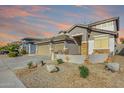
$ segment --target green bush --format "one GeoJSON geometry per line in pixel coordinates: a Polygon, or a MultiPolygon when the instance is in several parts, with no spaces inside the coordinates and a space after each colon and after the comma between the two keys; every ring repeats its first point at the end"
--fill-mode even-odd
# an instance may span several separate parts
{"type": "Polygon", "coordinates": [[[62,59],[57,59],[57,64],[61,64],[64,63],[62,59]]]}
{"type": "Polygon", "coordinates": [[[20,53],[23,55],[27,54],[26,50],[25,49],[21,49],[20,53]]]}
{"type": "Polygon", "coordinates": [[[57,59],[55,60],[54,61],[55,64],[60,64],[64,63],[62,59],[57,59]]]}
{"type": "Polygon", "coordinates": [[[27,64],[29,69],[33,66],[33,62],[32,61],[27,64]]]}
{"type": "Polygon", "coordinates": [[[80,72],[80,76],[84,78],[87,78],[89,75],[89,70],[86,66],[82,66],[80,67],[79,68],[80,72]]]}
{"type": "Polygon", "coordinates": [[[8,55],[10,57],[17,57],[18,55],[18,53],[16,52],[9,52],[8,55]]]}

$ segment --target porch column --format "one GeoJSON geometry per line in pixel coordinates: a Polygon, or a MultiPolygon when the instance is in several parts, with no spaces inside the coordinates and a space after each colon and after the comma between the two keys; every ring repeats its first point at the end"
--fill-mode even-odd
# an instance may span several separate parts
{"type": "Polygon", "coordinates": [[[31,44],[27,45],[29,46],[29,51],[28,51],[30,55],[31,53],[31,44]]]}
{"type": "Polygon", "coordinates": [[[36,50],[35,54],[38,54],[38,45],[36,45],[36,50]]]}
{"type": "Polygon", "coordinates": [[[85,31],[84,37],[82,38],[81,47],[81,54],[87,57],[88,55],[88,31],[85,31]]]}
{"type": "Polygon", "coordinates": [[[81,53],[85,58],[85,62],[88,63],[89,63],[88,54],[88,43],[89,37],[89,33],[90,32],[86,31],[84,37],[82,41],[81,48],[81,53]]]}
{"type": "Polygon", "coordinates": [[[67,44],[65,40],[64,43],[64,49],[63,47],[64,52],[63,50],[64,54],[69,54],[69,52],[68,48],[66,44],[67,44]]]}
{"type": "Polygon", "coordinates": [[[53,48],[53,44],[51,42],[49,48],[50,52],[51,60],[55,60],[55,56],[53,48]]]}

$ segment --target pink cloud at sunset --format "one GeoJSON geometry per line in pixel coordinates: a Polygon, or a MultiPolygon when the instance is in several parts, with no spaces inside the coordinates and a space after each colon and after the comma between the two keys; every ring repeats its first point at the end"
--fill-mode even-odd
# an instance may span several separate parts
{"type": "Polygon", "coordinates": [[[121,30],[119,31],[120,35],[119,37],[124,37],[124,28],[123,30],[124,24],[124,17],[123,19],[124,14],[119,10],[124,9],[124,7],[122,6],[95,6],[97,5],[90,6],[80,5],[68,6],[62,5],[64,6],[46,6],[42,5],[38,6],[31,6],[33,5],[25,6],[22,5],[18,6],[0,6],[0,40],[17,40],[24,37],[39,37],[43,38],[44,37],[48,37],[52,36],[62,30],[65,30],[71,27],[72,25],[77,24],[88,24],[88,23],[106,19],[107,18],[119,16],[121,21],[120,22],[120,26],[121,30]]]}
{"type": "Polygon", "coordinates": [[[18,16],[22,17],[31,16],[31,14],[21,9],[13,7],[14,8],[10,7],[12,8],[8,8],[2,9],[0,11],[0,16],[2,16],[8,18],[13,18],[18,16]],[[5,16],[6,15],[8,16],[5,16]]]}
{"type": "Polygon", "coordinates": [[[42,32],[42,34],[46,37],[52,37],[54,34],[55,33],[49,32],[42,32]]]}
{"type": "Polygon", "coordinates": [[[93,9],[94,9],[94,14],[96,14],[91,16],[97,17],[98,16],[99,17],[108,18],[112,17],[108,11],[104,6],[99,6],[95,5],[90,7],[93,9]]]}
{"type": "Polygon", "coordinates": [[[10,42],[0,41],[0,42],[0,48],[1,46],[5,46],[10,42]]]}
{"type": "Polygon", "coordinates": [[[8,38],[10,40],[15,40],[23,38],[15,35],[11,35],[6,33],[0,32],[0,38],[8,38]]]}
{"type": "Polygon", "coordinates": [[[43,11],[47,11],[45,10],[50,11],[51,9],[51,8],[44,6],[31,6],[31,11],[35,11],[34,12],[42,10],[43,11]]]}
{"type": "Polygon", "coordinates": [[[66,23],[59,23],[56,25],[59,29],[63,30],[67,29],[73,25],[66,23]]]}

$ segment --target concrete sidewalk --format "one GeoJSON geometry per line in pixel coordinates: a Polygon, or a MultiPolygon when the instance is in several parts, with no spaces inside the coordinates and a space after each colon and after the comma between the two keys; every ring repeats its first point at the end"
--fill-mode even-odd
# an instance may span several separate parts
{"type": "Polygon", "coordinates": [[[0,88],[25,88],[24,84],[18,79],[13,71],[13,70],[17,68],[21,68],[27,66],[27,62],[28,63],[31,61],[35,62],[35,61],[37,62],[39,60],[44,60],[44,61],[49,59],[49,57],[41,56],[24,56],[20,57],[10,58],[3,56],[1,57],[0,58],[0,88]]]}
{"type": "Polygon", "coordinates": [[[13,71],[8,68],[2,61],[1,59],[0,61],[0,88],[25,88],[25,87],[21,81],[17,78],[13,71]]]}
{"type": "Polygon", "coordinates": [[[7,69],[5,70],[0,71],[0,88],[25,88],[25,87],[22,82],[18,79],[14,73],[8,69],[7,71],[7,69]]]}

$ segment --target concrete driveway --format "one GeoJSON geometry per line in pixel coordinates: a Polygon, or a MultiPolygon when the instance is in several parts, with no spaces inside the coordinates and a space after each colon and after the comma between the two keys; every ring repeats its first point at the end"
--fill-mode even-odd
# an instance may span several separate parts
{"type": "Polygon", "coordinates": [[[38,60],[43,60],[43,61],[51,59],[49,57],[45,56],[25,56],[13,58],[11,58],[3,56],[4,57],[0,57],[0,88],[23,88],[25,87],[19,79],[18,79],[13,71],[15,69],[25,67],[27,66],[27,62],[28,63],[31,61],[36,63],[40,61],[38,60]]]}

